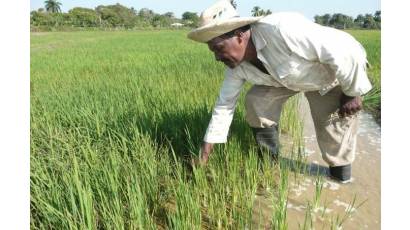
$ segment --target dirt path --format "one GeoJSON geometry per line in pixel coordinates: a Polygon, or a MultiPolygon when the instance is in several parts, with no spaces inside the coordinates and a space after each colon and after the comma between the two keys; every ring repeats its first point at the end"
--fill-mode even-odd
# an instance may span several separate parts
{"type": "MultiPolygon", "coordinates": [[[[304,223],[307,229],[332,229],[331,225],[336,226],[336,222],[343,220],[342,229],[370,229],[375,230],[380,229],[381,211],[381,189],[380,184],[381,172],[381,154],[380,150],[381,132],[380,126],[375,122],[372,116],[365,112],[359,114],[360,121],[356,159],[353,164],[353,183],[347,184],[340,184],[329,179],[327,175],[328,171],[328,165],[322,160],[317,142],[313,123],[307,103],[306,99],[302,99],[302,114],[305,124],[304,128],[305,152],[308,156],[307,164],[309,164],[311,176],[308,172],[299,182],[292,179],[289,182],[289,192],[287,208],[287,215],[288,229],[303,229],[304,223]],[[323,176],[323,187],[318,205],[312,212],[311,216],[307,215],[307,203],[313,204],[315,192],[315,184],[317,168],[318,168],[323,176]],[[351,204],[355,198],[355,202],[352,208],[351,204]],[[356,206],[365,201],[360,207],[356,206]],[[350,211],[350,215],[345,215],[350,211]]],[[[259,196],[255,203],[259,211],[265,209],[264,214],[268,220],[271,216],[268,215],[269,208],[263,206],[270,202],[261,196],[259,196]]]]}

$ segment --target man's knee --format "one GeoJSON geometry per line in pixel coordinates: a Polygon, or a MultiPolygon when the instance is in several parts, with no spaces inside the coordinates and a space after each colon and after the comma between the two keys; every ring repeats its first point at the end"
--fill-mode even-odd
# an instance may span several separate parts
{"type": "Polygon", "coordinates": [[[283,103],[285,102],[288,97],[293,96],[287,92],[274,87],[268,86],[253,86],[247,93],[245,98],[246,120],[251,127],[258,128],[266,128],[271,127],[278,124],[283,103]]]}

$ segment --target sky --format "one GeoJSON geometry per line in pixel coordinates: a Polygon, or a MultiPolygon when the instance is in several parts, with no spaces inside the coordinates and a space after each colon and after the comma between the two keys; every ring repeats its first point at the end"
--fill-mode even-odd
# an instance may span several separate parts
{"type": "MultiPolygon", "coordinates": [[[[258,6],[265,10],[269,9],[273,12],[288,11],[296,11],[313,20],[314,15],[322,15],[328,13],[342,13],[350,16],[355,17],[359,14],[373,13],[376,11],[381,9],[381,0],[289,0],[285,1],[265,0],[235,0],[238,6],[237,9],[241,16],[251,16],[251,11],[254,6],[258,6]]],[[[162,14],[168,12],[173,12],[176,17],[180,18],[183,13],[187,11],[200,13],[209,6],[213,4],[216,0],[202,0],[198,1],[186,0],[99,0],[57,0],[62,3],[62,11],[66,12],[74,7],[79,7],[94,8],[99,5],[109,5],[119,3],[128,7],[133,7],[137,10],[144,8],[148,8],[154,11],[154,12],[162,14]]],[[[30,9],[33,10],[44,7],[44,0],[30,0],[30,9]]]]}

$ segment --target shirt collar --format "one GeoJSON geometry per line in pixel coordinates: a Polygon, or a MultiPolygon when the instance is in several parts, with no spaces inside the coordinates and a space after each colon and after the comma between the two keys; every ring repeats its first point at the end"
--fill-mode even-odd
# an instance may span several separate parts
{"type": "Polygon", "coordinates": [[[266,40],[263,38],[253,26],[251,26],[251,34],[252,40],[254,43],[256,50],[258,51],[264,48],[267,44],[266,40]]]}

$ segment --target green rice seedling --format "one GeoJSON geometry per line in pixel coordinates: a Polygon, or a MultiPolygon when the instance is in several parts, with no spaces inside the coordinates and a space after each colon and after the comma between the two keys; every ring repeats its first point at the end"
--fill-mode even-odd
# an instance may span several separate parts
{"type": "Polygon", "coordinates": [[[326,211],[328,208],[328,204],[326,200],[323,202],[323,209],[321,210],[321,214],[320,212],[322,218],[324,218],[325,217],[326,211]]]}
{"type": "Polygon", "coordinates": [[[289,164],[288,166],[286,162],[280,162],[280,175],[279,182],[277,190],[278,193],[277,197],[273,199],[274,210],[272,220],[272,225],[274,229],[287,229],[287,212],[288,190],[288,182],[289,164]]]}
{"type": "Polygon", "coordinates": [[[305,217],[304,222],[302,226],[299,223],[299,229],[308,230],[313,229],[313,225],[312,212],[312,207],[309,201],[308,201],[306,206],[305,217]]]}
{"type": "Polygon", "coordinates": [[[352,201],[346,209],[344,214],[343,216],[337,215],[335,218],[331,219],[331,229],[334,230],[341,229],[343,224],[349,218],[355,213],[357,209],[361,207],[367,200],[362,201],[362,202],[357,205],[356,204],[356,195],[355,195],[352,200],[352,201]]]}
{"type": "Polygon", "coordinates": [[[200,203],[198,199],[199,197],[193,191],[194,195],[190,190],[189,184],[179,183],[175,189],[175,194],[174,195],[176,199],[176,208],[175,213],[168,216],[169,220],[169,226],[173,229],[201,229],[201,210],[199,206],[200,203]]]}
{"type": "Polygon", "coordinates": [[[320,198],[322,193],[324,180],[322,175],[318,174],[320,173],[318,172],[314,183],[315,185],[315,191],[313,199],[312,204],[313,209],[316,210],[319,208],[320,202],[320,198]]]}

